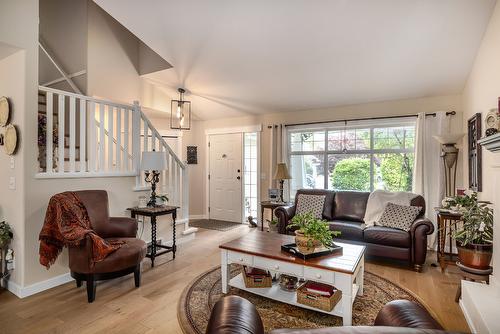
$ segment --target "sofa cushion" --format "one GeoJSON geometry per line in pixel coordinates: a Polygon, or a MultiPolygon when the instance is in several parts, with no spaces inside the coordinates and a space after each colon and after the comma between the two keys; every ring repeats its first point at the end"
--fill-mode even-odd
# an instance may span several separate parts
{"type": "Polygon", "coordinates": [[[296,215],[300,214],[311,213],[315,218],[322,219],[324,206],[325,202],[325,195],[298,194],[297,197],[296,215]]]}
{"type": "Polygon", "coordinates": [[[346,220],[358,222],[363,222],[363,220],[369,195],[369,192],[343,191],[339,191],[335,193],[334,210],[334,220],[346,220]]]}
{"type": "Polygon", "coordinates": [[[345,240],[352,240],[363,241],[363,232],[364,224],[362,223],[350,221],[334,220],[336,221],[329,221],[330,230],[335,231],[340,231],[341,235],[337,238],[345,240]]]}
{"type": "Polygon", "coordinates": [[[400,205],[388,202],[378,222],[376,222],[376,225],[388,227],[395,228],[403,230],[407,232],[410,230],[411,226],[421,211],[422,207],[400,205]]]}
{"type": "Polygon", "coordinates": [[[104,273],[118,271],[135,266],[143,260],[147,251],[147,245],[143,240],[135,238],[107,238],[106,241],[115,240],[124,242],[119,249],[109,255],[102,261],[95,263],[94,270],[95,273],[104,273]]]}
{"type": "Polygon", "coordinates": [[[326,220],[331,220],[333,219],[333,215],[334,201],[335,192],[331,191],[332,190],[316,189],[299,189],[301,190],[297,190],[295,197],[295,206],[297,205],[297,201],[298,197],[301,194],[318,195],[324,195],[325,197],[323,212],[322,218],[326,220]]]}
{"type": "Polygon", "coordinates": [[[364,240],[367,243],[380,244],[389,246],[409,248],[411,245],[410,233],[406,232],[402,230],[388,227],[380,226],[373,226],[365,228],[363,232],[364,240]]]}

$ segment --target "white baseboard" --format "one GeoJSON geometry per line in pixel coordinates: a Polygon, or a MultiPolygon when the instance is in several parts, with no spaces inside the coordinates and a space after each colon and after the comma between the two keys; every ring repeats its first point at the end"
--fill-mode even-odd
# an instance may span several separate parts
{"type": "Polygon", "coordinates": [[[207,216],[208,215],[202,214],[200,215],[191,215],[190,214],[189,219],[208,219],[207,216]]]}
{"type": "Polygon", "coordinates": [[[8,282],[7,289],[21,299],[38,293],[69,282],[74,281],[69,272],[64,274],[51,278],[47,280],[35,283],[26,287],[22,287],[17,284],[13,282],[8,282]]]}

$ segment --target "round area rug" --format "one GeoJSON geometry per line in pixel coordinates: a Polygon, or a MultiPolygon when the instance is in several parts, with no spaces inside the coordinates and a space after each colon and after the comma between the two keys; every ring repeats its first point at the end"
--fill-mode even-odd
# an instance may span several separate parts
{"type": "MultiPolygon", "coordinates": [[[[180,325],[185,334],[201,334],[205,333],[211,310],[216,302],[223,296],[221,289],[221,277],[220,266],[197,277],[185,289],[179,301],[178,317],[180,325]]],[[[240,296],[247,299],[255,305],[263,321],[266,332],[280,328],[316,328],[336,326],[342,326],[342,319],[338,317],[297,307],[258,296],[236,288],[231,287],[228,294],[240,296]]],[[[364,295],[356,297],[353,307],[353,325],[373,325],[375,319],[378,312],[387,302],[397,299],[406,299],[422,304],[412,293],[385,279],[375,274],[365,271],[364,280],[364,295]]],[[[238,275],[241,271],[240,266],[232,265],[231,270],[231,277],[238,275]]]]}

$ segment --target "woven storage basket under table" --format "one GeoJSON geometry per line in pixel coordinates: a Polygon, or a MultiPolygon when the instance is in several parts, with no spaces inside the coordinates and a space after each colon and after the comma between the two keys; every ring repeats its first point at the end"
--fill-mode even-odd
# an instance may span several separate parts
{"type": "Polygon", "coordinates": [[[331,312],[342,296],[342,291],[335,289],[333,294],[330,296],[326,296],[307,291],[306,288],[306,284],[304,284],[297,289],[297,302],[311,307],[317,308],[324,311],[331,312]]]}
{"type": "Polygon", "coordinates": [[[270,288],[272,285],[272,278],[271,274],[267,271],[266,275],[252,276],[247,275],[246,268],[248,267],[244,266],[242,268],[242,273],[244,280],[245,286],[248,288],[270,288]]]}

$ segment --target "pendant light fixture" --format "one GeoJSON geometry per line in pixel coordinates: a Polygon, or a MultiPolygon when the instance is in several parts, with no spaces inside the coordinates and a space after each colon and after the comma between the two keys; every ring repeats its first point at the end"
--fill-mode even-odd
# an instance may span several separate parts
{"type": "Polygon", "coordinates": [[[182,88],[178,88],[179,96],[179,100],[171,100],[171,109],[170,128],[180,130],[190,130],[191,124],[191,101],[185,101],[184,98],[185,89],[182,88]]]}

